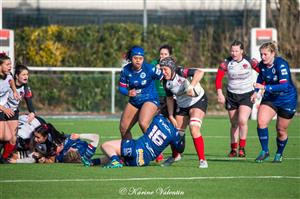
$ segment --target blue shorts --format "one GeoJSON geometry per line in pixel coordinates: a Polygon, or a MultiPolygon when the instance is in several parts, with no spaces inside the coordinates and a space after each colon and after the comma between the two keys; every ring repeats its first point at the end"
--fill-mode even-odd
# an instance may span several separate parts
{"type": "Polygon", "coordinates": [[[294,110],[296,109],[289,109],[281,107],[276,106],[270,101],[262,100],[261,104],[263,104],[268,106],[272,108],[277,114],[279,116],[286,119],[290,119],[294,116],[296,111],[294,110]]]}
{"type": "Polygon", "coordinates": [[[142,102],[143,103],[138,103],[130,101],[128,102],[136,108],[138,109],[142,109],[140,108],[142,107],[144,103],[148,102],[152,102],[153,103],[158,107],[160,106],[159,100],[155,99],[149,99],[142,102]]]}
{"type": "Polygon", "coordinates": [[[136,140],[130,139],[132,140],[122,140],[121,145],[121,157],[123,157],[125,165],[130,166],[144,166],[148,165],[150,161],[149,160],[145,160],[144,155],[144,149],[140,146],[138,144],[136,140]]]}

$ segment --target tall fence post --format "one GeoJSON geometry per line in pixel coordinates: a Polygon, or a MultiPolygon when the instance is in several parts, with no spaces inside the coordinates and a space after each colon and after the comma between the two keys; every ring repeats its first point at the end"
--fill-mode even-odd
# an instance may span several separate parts
{"type": "Polygon", "coordinates": [[[112,70],[112,78],[111,93],[111,113],[113,113],[114,115],[115,111],[115,70],[112,70]]]}

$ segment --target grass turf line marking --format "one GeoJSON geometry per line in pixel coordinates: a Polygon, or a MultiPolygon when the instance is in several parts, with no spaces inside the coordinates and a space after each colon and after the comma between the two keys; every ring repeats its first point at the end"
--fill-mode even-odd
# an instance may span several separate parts
{"type": "Polygon", "coordinates": [[[204,180],[204,179],[209,180],[213,180],[234,179],[292,179],[299,180],[300,178],[299,176],[222,176],[218,177],[172,177],[168,178],[164,177],[152,178],[128,178],[120,179],[122,178],[110,179],[38,179],[18,180],[0,180],[0,183],[23,183],[32,182],[32,183],[39,182],[37,183],[44,182],[97,182],[118,181],[142,181],[163,180],[204,180]]]}

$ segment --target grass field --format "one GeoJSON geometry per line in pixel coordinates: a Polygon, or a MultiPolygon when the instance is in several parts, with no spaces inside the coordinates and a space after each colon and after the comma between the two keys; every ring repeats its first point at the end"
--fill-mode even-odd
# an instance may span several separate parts
{"type": "MultiPolygon", "coordinates": [[[[154,163],[148,167],[136,168],[124,167],[120,169],[106,169],[99,167],[86,168],[79,164],[53,164],[49,165],[33,164],[10,164],[0,165],[0,199],[17,198],[27,199],[40,198],[160,198],[250,198],[300,198],[300,117],[295,117],[289,128],[289,140],[284,155],[284,161],[280,164],[271,163],[276,150],[275,137],[275,123],[272,122],[270,129],[270,149],[271,157],[269,161],[260,164],[253,162],[260,150],[259,142],[257,137],[255,121],[249,121],[249,132],[246,150],[247,158],[241,158],[231,159],[226,157],[229,150],[229,123],[227,118],[208,118],[203,122],[202,131],[204,136],[206,153],[209,169],[199,169],[197,157],[191,137],[187,131],[186,148],[182,160],[169,167],[162,167],[154,163]]],[[[76,132],[81,133],[99,133],[102,141],[119,138],[118,121],[103,120],[71,119],[56,120],[49,119],[58,129],[68,133],[76,132]]],[[[139,129],[135,126],[134,132],[135,137],[139,135],[139,129]]],[[[165,157],[171,154],[169,147],[164,153],[165,157]]],[[[101,155],[101,151],[97,149],[96,157],[101,155]]]]}

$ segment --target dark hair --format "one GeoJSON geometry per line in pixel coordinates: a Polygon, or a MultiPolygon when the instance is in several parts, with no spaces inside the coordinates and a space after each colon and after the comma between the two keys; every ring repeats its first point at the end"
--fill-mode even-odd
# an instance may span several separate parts
{"type": "Polygon", "coordinates": [[[28,67],[24,65],[20,64],[17,64],[15,67],[14,79],[16,79],[16,76],[20,74],[21,72],[25,70],[29,71],[28,67]]]}
{"type": "Polygon", "coordinates": [[[231,47],[234,46],[240,46],[240,49],[244,50],[244,46],[242,42],[238,40],[234,40],[231,45],[231,47]]]}
{"type": "Polygon", "coordinates": [[[3,64],[5,60],[11,60],[9,59],[11,58],[4,53],[0,53],[0,65],[2,65],[3,64]]]}
{"type": "Polygon", "coordinates": [[[55,129],[55,127],[50,123],[46,123],[48,124],[43,124],[38,127],[37,128],[35,132],[39,133],[40,134],[44,137],[48,136],[48,139],[52,142],[57,146],[61,144],[65,141],[66,137],[64,133],[62,131],[62,133],[55,129]],[[49,138],[50,136],[50,140],[49,138]]]}
{"type": "Polygon", "coordinates": [[[159,49],[159,53],[162,49],[167,49],[168,50],[170,55],[172,55],[172,50],[173,52],[172,48],[173,47],[167,44],[164,44],[166,45],[162,45],[159,49]]]}

